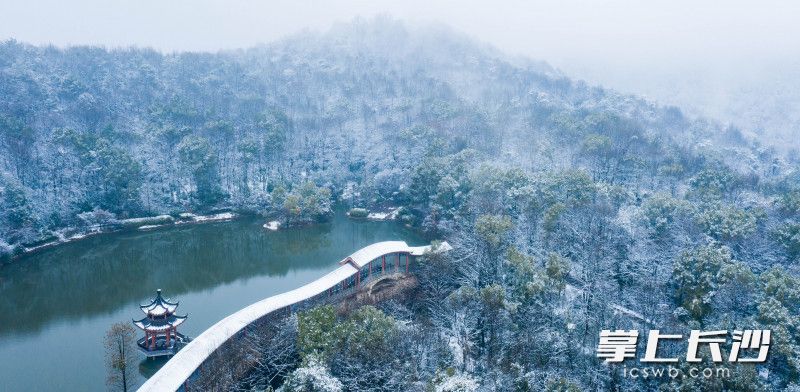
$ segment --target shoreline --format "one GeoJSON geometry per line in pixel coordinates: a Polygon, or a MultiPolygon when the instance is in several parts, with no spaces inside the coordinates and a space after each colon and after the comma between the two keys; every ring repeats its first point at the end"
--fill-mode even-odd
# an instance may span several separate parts
{"type": "Polygon", "coordinates": [[[146,232],[170,227],[232,221],[246,215],[240,213],[226,212],[204,215],[197,215],[192,213],[184,212],[174,216],[165,214],[145,217],[140,217],[120,220],[103,226],[94,226],[82,231],[78,231],[68,236],[63,233],[76,228],[67,227],[53,233],[56,239],[39,243],[30,247],[22,245],[23,252],[13,255],[5,262],[0,263],[0,265],[12,263],[21,258],[43,250],[93,237],[99,235],[138,231],[146,232]]]}
{"type": "MultiPolygon", "coordinates": [[[[72,227],[66,227],[53,232],[50,238],[41,241],[30,246],[20,245],[23,249],[21,253],[13,254],[4,261],[0,258],[0,266],[13,263],[20,259],[44,250],[100,235],[127,232],[147,232],[176,227],[209,223],[227,222],[250,216],[263,216],[245,212],[224,211],[212,214],[198,215],[188,212],[172,214],[165,214],[117,220],[108,224],[91,226],[82,230],[72,227]]],[[[399,222],[398,215],[404,208],[401,206],[378,210],[379,212],[368,211],[368,216],[362,218],[350,216],[349,212],[345,210],[344,215],[350,220],[370,222],[387,222],[392,221],[399,222]]],[[[305,225],[286,225],[283,221],[274,219],[267,219],[262,228],[272,232],[305,225]]],[[[415,228],[408,224],[402,224],[411,229],[415,228]]]]}

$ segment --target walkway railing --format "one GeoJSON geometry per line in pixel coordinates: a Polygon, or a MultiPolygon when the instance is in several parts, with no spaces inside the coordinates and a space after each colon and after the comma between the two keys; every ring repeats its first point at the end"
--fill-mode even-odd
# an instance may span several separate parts
{"type": "MultiPolygon", "coordinates": [[[[408,272],[411,256],[419,256],[430,250],[431,246],[410,247],[403,241],[387,241],[373,244],[359,250],[341,261],[339,268],[314,281],[296,289],[261,300],[225,318],[206,330],[182,349],[139,388],[139,392],[150,391],[175,391],[187,388],[193,376],[216,351],[232,338],[240,337],[247,333],[247,327],[266,318],[279,314],[287,314],[319,304],[340,296],[346,291],[354,290],[379,272],[408,272]],[[392,255],[396,255],[396,259],[392,260],[392,255]]],[[[445,241],[437,250],[445,251],[451,248],[445,241]]]]}

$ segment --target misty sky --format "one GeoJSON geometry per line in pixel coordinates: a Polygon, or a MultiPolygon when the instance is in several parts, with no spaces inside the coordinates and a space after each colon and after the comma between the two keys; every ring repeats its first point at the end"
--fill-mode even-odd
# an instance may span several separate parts
{"type": "Polygon", "coordinates": [[[167,50],[208,50],[245,47],[271,41],[305,28],[324,30],[337,21],[347,21],[354,17],[386,13],[402,19],[418,21],[441,21],[510,52],[529,55],[556,63],[574,60],[624,64],[628,61],[656,60],[685,62],[694,57],[728,60],[753,56],[781,58],[800,54],[800,4],[790,1],[692,1],[672,0],[640,1],[636,0],[596,1],[556,0],[542,2],[506,1],[328,1],[260,1],[158,0],[116,1],[100,0],[15,2],[3,0],[0,10],[0,37],[35,43],[53,43],[57,45],[97,43],[112,46],[140,45],[167,50]]]}
{"type": "Polygon", "coordinates": [[[20,41],[37,44],[99,44],[107,46],[148,46],[163,50],[210,50],[246,47],[275,40],[303,29],[324,30],[336,22],[383,13],[412,22],[442,22],[505,51],[547,61],[572,76],[665,101],[678,97],[707,101],[707,106],[728,90],[705,91],[732,81],[760,80],[778,72],[800,72],[800,1],[745,1],[625,0],[603,1],[554,0],[533,2],[517,1],[432,1],[428,0],[380,1],[277,1],[147,0],[125,1],[91,0],[68,1],[58,0],[23,2],[0,0],[0,39],[15,38],[20,41]]]}

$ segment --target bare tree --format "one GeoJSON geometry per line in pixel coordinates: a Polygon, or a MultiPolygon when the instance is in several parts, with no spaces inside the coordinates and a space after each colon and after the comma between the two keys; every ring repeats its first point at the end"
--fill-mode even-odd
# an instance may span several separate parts
{"type": "Polygon", "coordinates": [[[254,369],[241,381],[246,390],[254,388],[267,390],[279,380],[285,377],[298,366],[299,354],[296,346],[297,338],[297,315],[293,316],[267,324],[247,335],[244,343],[248,348],[248,352],[253,353],[251,360],[254,364],[254,369]]]}
{"type": "Polygon", "coordinates": [[[135,331],[133,327],[126,323],[116,323],[111,326],[106,335],[104,343],[106,354],[106,360],[108,367],[108,376],[107,383],[110,389],[115,390],[119,390],[127,392],[132,379],[132,373],[135,368],[137,357],[135,354],[135,331]]]}

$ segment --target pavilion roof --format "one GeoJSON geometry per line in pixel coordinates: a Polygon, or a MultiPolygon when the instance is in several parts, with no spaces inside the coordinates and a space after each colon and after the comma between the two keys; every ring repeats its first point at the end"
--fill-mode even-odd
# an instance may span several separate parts
{"type": "Polygon", "coordinates": [[[164,331],[169,328],[174,328],[180,325],[186,320],[187,316],[179,316],[174,314],[164,318],[153,318],[145,317],[139,320],[133,320],[134,325],[143,330],[154,332],[164,331]]]}
{"type": "Polygon", "coordinates": [[[171,302],[163,297],[162,294],[161,289],[158,289],[156,297],[148,304],[144,305],[140,305],[140,309],[146,314],[152,316],[162,316],[174,313],[176,309],[180,302],[171,302]]]}

